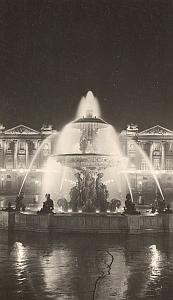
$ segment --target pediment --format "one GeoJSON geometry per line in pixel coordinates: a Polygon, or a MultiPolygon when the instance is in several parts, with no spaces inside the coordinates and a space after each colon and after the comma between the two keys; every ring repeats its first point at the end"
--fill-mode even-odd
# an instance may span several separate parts
{"type": "Polygon", "coordinates": [[[173,131],[163,127],[159,125],[157,125],[155,126],[150,128],[139,133],[139,135],[145,136],[150,135],[148,136],[154,135],[161,136],[166,135],[173,136],[173,131]]]}
{"type": "Polygon", "coordinates": [[[17,135],[34,135],[39,134],[41,133],[31,128],[24,125],[19,125],[17,126],[12,128],[5,131],[4,130],[4,134],[17,135]]]}

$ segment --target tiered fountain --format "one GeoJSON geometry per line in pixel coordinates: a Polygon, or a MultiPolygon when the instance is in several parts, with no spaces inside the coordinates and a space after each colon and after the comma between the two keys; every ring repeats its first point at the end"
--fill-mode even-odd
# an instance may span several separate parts
{"type": "MultiPolygon", "coordinates": [[[[66,202],[66,208],[67,214],[58,213],[56,214],[37,214],[33,212],[28,215],[4,211],[0,212],[0,228],[20,230],[58,232],[105,232],[114,233],[118,232],[141,233],[150,230],[161,232],[164,231],[173,231],[173,216],[169,215],[169,221],[164,215],[148,216],[139,215],[135,216],[123,216],[115,214],[115,201],[124,200],[127,192],[132,194],[128,177],[129,166],[131,163],[128,159],[122,155],[118,136],[113,127],[104,121],[101,117],[98,103],[92,92],[88,92],[86,97],[81,100],[76,119],[64,127],[59,136],[53,135],[47,138],[58,142],[54,154],[47,160],[47,167],[43,170],[44,178],[42,185],[43,188],[42,193],[50,193],[55,202],[61,203],[66,202]],[[98,216],[97,212],[103,212],[105,213],[98,216]]],[[[149,170],[162,196],[163,195],[156,175],[149,160],[141,148],[136,144],[136,151],[146,162],[149,170]]],[[[30,170],[45,142],[44,140],[32,161],[30,170]]],[[[27,178],[27,173],[22,184],[20,191],[21,191],[27,178]]]]}
{"type": "MultiPolygon", "coordinates": [[[[100,118],[97,100],[89,90],[86,97],[82,99],[79,108],[77,119],[69,124],[63,129],[57,145],[57,154],[53,155],[53,157],[62,168],[60,169],[66,168],[66,179],[68,182],[68,171],[72,170],[72,176],[75,181],[75,185],[69,189],[70,199],[70,205],[73,211],[77,211],[80,210],[88,212],[95,212],[96,210],[104,212],[109,208],[108,197],[109,199],[109,191],[106,182],[111,183],[116,176],[117,170],[122,171],[125,161],[121,153],[119,145],[115,136],[115,133],[110,125],[100,118]]],[[[121,193],[121,188],[119,187],[115,194],[121,193]]]]}

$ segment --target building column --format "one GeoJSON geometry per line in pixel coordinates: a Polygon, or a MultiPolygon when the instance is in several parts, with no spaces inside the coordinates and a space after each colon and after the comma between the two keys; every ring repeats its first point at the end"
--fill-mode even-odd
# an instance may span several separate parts
{"type": "Polygon", "coordinates": [[[164,170],[165,168],[165,145],[166,144],[162,143],[161,154],[161,169],[164,170]]]}
{"type": "MultiPolygon", "coordinates": [[[[143,157],[139,151],[136,151],[136,155],[135,153],[136,158],[137,170],[141,170],[141,164],[143,157]]],[[[142,149],[140,150],[144,151],[143,148],[143,144],[140,140],[139,142],[138,140],[137,145],[142,149]]]]}
{"type": "Polygon", "coordinates": [[[153,151],[153,144],[154,143],[150,142],[150,146],[149,157],[151,164],[153,165],[152,157],[153,151]]]}
{"type": "Polygon", "coordinates": [[[14,168],[17,169],[17,161],[18,147],[18,141],[14,141],[14,168]]]}
{"type": "Polygon", "coordinates": [[[5,168],[6,167],[5,164],[6,150],[6,142],[4,139],[2,142],[3,156],[2,168],[5,168]]]}
{"type": "MultiPolygon", "coordinates": [[[[42,148],[39,153],[38,151],[38,155],[36,159],[37,161],[37,168],[39,169],[41,167],[42,161],[42,148]]],[[[39,148],[42,142],[43,141],[39,140],[37,142],[37,150],[36,150],[37,152],[39,148]]]]}
{"type": "Polygon", "coordinates": [[[25,161],[26,169],[29,167],[28,162],[28,144],[26,140],[25,147],[25,161]]]}

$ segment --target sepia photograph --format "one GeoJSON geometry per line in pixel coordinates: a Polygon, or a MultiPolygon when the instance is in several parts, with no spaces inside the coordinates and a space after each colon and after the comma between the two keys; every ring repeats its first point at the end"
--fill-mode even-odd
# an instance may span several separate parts
{"type": "Polygon", "coordinates": [[[173,0],[0,0],[0,300],[173,300],[173,0]]]}

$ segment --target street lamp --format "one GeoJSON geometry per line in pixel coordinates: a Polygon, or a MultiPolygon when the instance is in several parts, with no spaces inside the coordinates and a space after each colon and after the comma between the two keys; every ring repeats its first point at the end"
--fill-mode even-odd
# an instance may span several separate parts
{"type": "Polygon", "coordinates": [[[139,191],[142,192],[142,181],[139,181],[139,191]]]}
{"type": "Polygon", "coordinates": [[[2,175],[1,180],[1,187],[3,193],[4,185],[4,177],[2,175]]]}
{"type": "Polygon", "coordinates": [[[38,193],[39,184],[39,180],[36,179],[35,182],[35,193],[38,194],[39,192],[38,193]]]}

